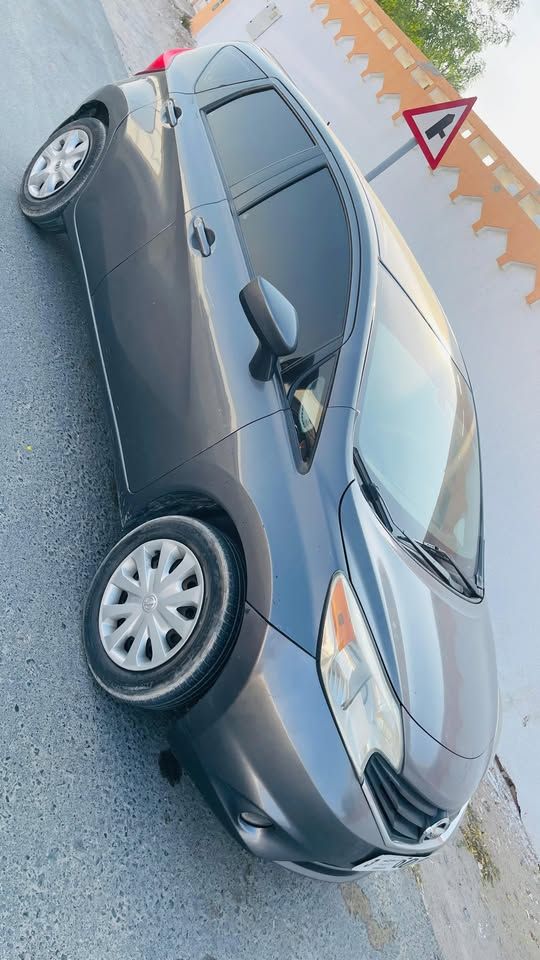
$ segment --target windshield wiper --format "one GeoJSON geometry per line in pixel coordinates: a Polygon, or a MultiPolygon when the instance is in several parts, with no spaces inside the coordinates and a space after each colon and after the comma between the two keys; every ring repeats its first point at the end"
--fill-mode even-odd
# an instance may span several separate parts
{"type": "Polygon", "coordinates": [[[353,459],[355,467],[360,477],[362,490],[366,498],[387,529],[392,532],[395,526],[385,502],[377,487],[374,483],[358,449],[354,447],[353,454],[353,459]]]}
{"type": "Polygon", "coordinates": [[[425,542],[419,541],[412,538],[402,530],[398,528],[399,532],[397,539],[410,545],[418,556],[422,557],[426,564],[434,570],[440,578],[442,578],[447,584],[452,584],[453,579],[451,575],[426,548],[425,542]]]}
{"type": "Polygon", "coordinates": [[[455,570],[466,587],[472,595],[478,597],[482,595],[480,591],[476,589],[471,582],[462,571],[456,563],[446,552],[446,551],[437,545],[429,541],[422,541],[422,548],[427,551],[435,557],[447,563],[455,570]]]}
{"type": "Polygon", "coordinates": [[[395,524],[382,495],[372,479],[368,469],[358,449],[355,447],[353,451],[353,461],[361,480],[361,487],[366,498],[371,504],[374,510],[388,530],[395,535],[397,530],[396,539],[409,545],[417,556],[442,579],[448,584],[452,584],[452,577],[449,573],[424,547],[421,542],[413,539],[403,530],[395,524]]]}

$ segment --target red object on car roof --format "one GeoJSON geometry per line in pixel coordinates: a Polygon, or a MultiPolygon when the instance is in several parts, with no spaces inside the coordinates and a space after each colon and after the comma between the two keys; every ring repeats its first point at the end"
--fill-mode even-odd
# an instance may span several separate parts
{"type": "Polygon", "coordinates": [[[144,69],[136,73],[136,75],[163,71],[167,69],[174,57],[182,53],[190,50],[190,48],[173,48],[162,53],[144,69]]]}

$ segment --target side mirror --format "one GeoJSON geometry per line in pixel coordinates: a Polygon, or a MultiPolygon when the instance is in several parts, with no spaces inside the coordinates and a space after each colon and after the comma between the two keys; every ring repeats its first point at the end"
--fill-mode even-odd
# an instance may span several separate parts
{"type": "Polygon", "coordinates": [[[254,378],[261,381],[268,381],[274,375],[277,357],[290,355],[296,349],[298,338],[298,317],[295,308],[275,287],[262,277],[257,277],[245,286],[240,293],[240,301],[251,326],[259,340],[259,345],[250,362],[249,369],[254,378]]]}

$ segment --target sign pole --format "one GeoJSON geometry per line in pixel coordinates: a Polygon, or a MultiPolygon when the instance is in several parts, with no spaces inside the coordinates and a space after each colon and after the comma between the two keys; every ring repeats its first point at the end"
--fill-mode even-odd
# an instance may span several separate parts
{"type": "Polygon", "coordinates": [[[412,136],[409,140],[383,161],[365,175],[366,182],[370,182],[390,167],[405,155],[418,145],[417,139],[412,136]]]}

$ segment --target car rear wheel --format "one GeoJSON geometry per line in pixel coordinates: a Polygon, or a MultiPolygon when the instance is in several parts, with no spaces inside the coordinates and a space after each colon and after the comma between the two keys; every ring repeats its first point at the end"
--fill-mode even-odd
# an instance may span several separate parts
{"type": "Polygon", "coordinates": [[[94,577],[84,611],[83,641],[90,670],[97,682],[115,699],[148,708],[186,707],[195,702],[216,678],[235,641],[243,610],[244,586],[242,569],[235,549],[227,537],[211,526],[189,517],[166,517],[146,522],[128,534],[110,551],[94,577]]]}
{"type": "Polygon", "coordinates": [[[63,213],[69,203],[76,197],[90,177],[104,150],[106,141],[106,128],[100,120],[88,117],[78,119],[56,130],[36,153],[26,168],[19,191],[19,204],[24,215],[43,230],[58,231],[63,229],[63,213]]]}

